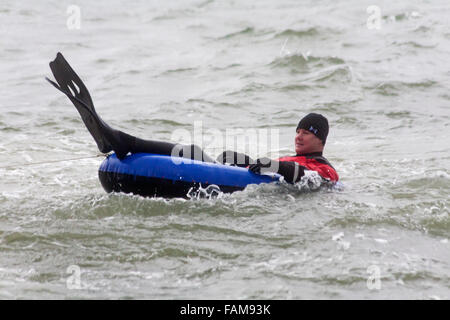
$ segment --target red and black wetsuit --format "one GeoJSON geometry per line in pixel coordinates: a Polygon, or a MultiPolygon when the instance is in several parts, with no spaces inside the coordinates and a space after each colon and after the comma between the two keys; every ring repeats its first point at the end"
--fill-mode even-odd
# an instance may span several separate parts
{"type": "Polygon", "coordinates": [[[340,179],[336,171],[326,158],[322,157],[322,152],[317,152],[315,153],[311,153],[293,156],[288,156],[277,159],[279,166],[278,173],[284,176],[286,181],[293,183],[299,181],[304,174],[304,170],[310,170],[315,171],[323,178],[328,180],[332,182],[336,182],[340,179]]]}
{"type": "MultiPolygon", "coordinates": [[[[313,153],[282,157],[276,160],[272,160],[271,162],[277,162],[277,166],[271,166],[278,168],[276,172],[284,177],[286,182],[293,183],[298,182],[304,174],[305,169],[315,171],[323,178],[332,182],[338,182],[339,177],[336,171],[326,158],[322,157],[322,152],[317,152],[313,153]]],[[[247,167],[251,164],[256,162],[250,158],[250,157],[244,154],[231,151],[226,151],[216,159],[221,163],[229,163],[241,167],[247,167]]]]}

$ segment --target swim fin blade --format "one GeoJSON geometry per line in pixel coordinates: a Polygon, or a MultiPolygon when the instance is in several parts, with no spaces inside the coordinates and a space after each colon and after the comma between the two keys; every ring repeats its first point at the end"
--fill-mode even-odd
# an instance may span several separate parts
{"type": "Polygon", "coordinates": [[[95,141],[100,151],[106,153],[111,151],[112,147],[105,136],[108,130],[112,130],[96,113],[90,94],[86,87],[79,77],[70,66],[61,53],[58,53],[56,59],[49,64],[53,74],[58,84],[51,80],[46,78],[52,85],[67,96],[75,106],[88,130],[95,141]]]}

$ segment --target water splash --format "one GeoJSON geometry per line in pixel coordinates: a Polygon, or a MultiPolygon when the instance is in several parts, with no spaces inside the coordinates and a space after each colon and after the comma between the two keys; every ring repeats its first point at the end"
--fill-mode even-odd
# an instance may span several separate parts
{"type": "Polygon", "coordinates": [[[324,180],[322,178],[317,172],[308,170],[305,170],[305,174],[304,175],[299,182],[298,182],[294,185],[301,191],[316,191],[320,189],[324,180]]]}
{"type": "Polygon", "coordinates": [[[186,195],[189,199],[195,200],[204,199],[218,199],[222,198],[223,194],[223,193],[220,189],[220,187],[214,184],[209,185],[205,188],[202,187],[200,182],[200,184],[197,188],[196,186],[190,188],[186,195]]]}

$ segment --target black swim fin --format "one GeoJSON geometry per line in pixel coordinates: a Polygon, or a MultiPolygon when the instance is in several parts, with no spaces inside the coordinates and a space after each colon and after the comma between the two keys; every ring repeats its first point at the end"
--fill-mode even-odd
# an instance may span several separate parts
{"type": "Polygon", "coordinates": [[[84,123],[94,139],[100,151],[104,153],[111,151],[111,147],[106,140],[99,127],[96,123],[100,122],[95,119],[97,115],[89,92],[81,80],[64,58],[61,53],[58,53],[54,61],[50,62],[50,67],[55,78],[59,85],[59,88],[55,83],[49,82],[62,92],[67,95],[77,109],[84,123]]]}
{"type": "Polygon", "coordinates": [[[56,88],[67,96],[75,106],[88,130],[91,134],[101,152],[106,153],[114,150],[119,158],[125,157],[128,151],[120,145],[120,132],[113,129],[100,118],[96,112],[89,92],[84,84],[65,59],[61,53],[58,53],[54,61],[50,62],[50,67],[55,78],[58,84],[47,78],[46,79],[56,88]]]}

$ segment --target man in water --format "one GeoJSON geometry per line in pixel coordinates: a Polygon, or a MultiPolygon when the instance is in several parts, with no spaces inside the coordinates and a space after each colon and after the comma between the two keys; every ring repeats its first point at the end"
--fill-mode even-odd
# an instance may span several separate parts
{"type": "Polygon", "coordinates": [[[151,153],[171,156],[175,155],[201,161],[226,163],[242,167],[248,167],[250,171],[256,174],[267,171],[276,172],[283,176],[287,182],[293,183],[298,182],[307,170],[315,171],[324,179],[335,183],[339,178],[335,170],[331,165],[322,155],[329,129],[327,119],[320,114],[310,113],[301,120],[296,128],[295,145],[296,155],[273,160],[262,158],[255,161],[246,155],[230,151],[226,151],[215,161],[206,154],[197,145],[183,145],[159,141],[141,139],[112,128],[101,119],[96,112],[90,95],[84,84],[62,55],[58,53],[54,61],[50,62],[50,67],[57,83],[47,78],[49,82],[68,97],[77,109],[84,123],[94,139],[99,149],[103,153],[114,151],[119,159],[124,159],[128,153],[151,153]]]}
{"type": "Polygon", "coordinates": [[[333,182],[337,182],[339,178],[337,173],[328,161],[322,155],[329,130],[328,120],[324,116],[314,113],[310,113],[300,120],[296,129],[296,134],[294,139],[296,155],[292,156],[282,157],[276,160],[271,160],[267,158],[258,159],[256,162],[247,156],[242,154],[226,150],[218,160],[223,159],[221,163],[231,163],[243,167],[249,166],[249,170],[255,173],[268,172],[276,172],[284,176],[286,181],[292,183],[298,182],[305,174],[306,170],[316,171],[323,179],[333,182]]]}

